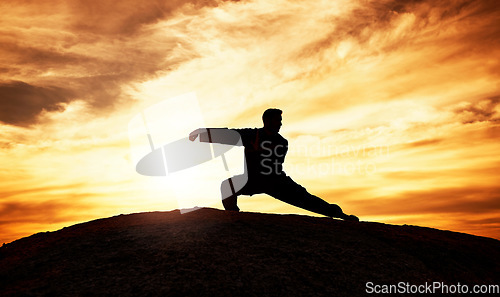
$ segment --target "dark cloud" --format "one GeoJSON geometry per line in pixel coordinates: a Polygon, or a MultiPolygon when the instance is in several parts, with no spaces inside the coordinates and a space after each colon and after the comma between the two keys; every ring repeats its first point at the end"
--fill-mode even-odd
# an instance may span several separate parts
{"type": "Polygon", "coordinates": [[[16,202],[0,202],[0,242],[9,242],[24,236],[28,236],[34,232],[44,231],[49,230],[54,228],[54,224],[67,224],[71,222],[87,220],[92,217],[88,215],[96,206],[91,204],[82,202],[78,195],[70,195],[62,199],[57,199],[46,201],[16,202]],[[32,224],[36,224],[39,229],[33,229],[32,224]]]}
{"type": "Polygon", "coordinates": [[[9,39],[0,40],[0,51],[3,55],[7,55],[11,59],[10,62],[20,66],[27,66],[35,64],[39,67],[39,71],[42,72],[53,67],[60,67],[64,65],[70,65],[83,62],[81,60],[90,59],[82,55],[64,52],[51,46],[50,44],[44,44],[42,48],[38,45],[32,45],[9,39]]]}
{"type": "MultiPolygon", "coordinates": [[[[68,96],[84,100],[98,115],[99,111],[107,111],[123,99],[121,95],[121,86],[132,81],[140,81],[154,75],[156,71],[172,69],[180,62],[176,60],[165,58],[172,50],[175,39],[164,43],[165,48],[140,48],[124,43],[122,47],[117,46],[111,47],[110,55],[103,57],[96,56],[91,50],[99,47],[91,43],[87,45],[91,48],[88,55],[77,54],[42,44],[23,44],[16,41],[9,40],[0,43],[0,53],[9,57],[10,67],[5,69],[6,76],[15,77],[26,79],[23,83],[17,82],[1,84],[2,105],[9,103],[10,109],[3,111],[0,120],[9,124],[25,126],[37,122],[37,116],[42,109],[49,111],[61,111],[62,109],[53,109],[53,101],[58,99],[62,102],[69,102],[68,96]],[[51,88],[34,87],[39,84],[51,85],[51,88]],[[41,95],[44,99],[35,99],[41,95]],[[13,117],[20,115],[19,120],[13,117]],[[32,98],[33,102],[29,102],[28,98],[32,98]],[[16,113],[10,112],[15,108],[16,113]],[[37,110],[34,106],[41,106],[37,110]],[[56,93],[63,95],[58,97],[56,93]],[[49,76],[44,75],[51,72],[49,76]]],[[[106,41],[99,39],[93,42],[108,46],[106,41]]]]}
{"type": "Polygon", "coordinates": [[[467,124],[477,122],[487,121],[491,120],[496,119],[498,115],[496,111],[496,107],[500,105],[500,96],[495,96],[473,103],[469,104],[464,107],[453,110],[459,117],[461,119],[462,123],[467,124]]]}
{"type": "Polygon", "coordinates": [[[500,213],[500,187],[492,187],[477,187],[449,188],[430,190],[406,192],[393,197],[381,197],[359,200],[350,203],[361,211],[360,212],[373,215],[422,215],[433,214],[462,213],[465,215],[475,214],[500,213]]]}
{"type": "Polygon", "coordinates": [[[80,30],[89,31],[101,34],[122,34],[127,35],[134,34],[141,26],[157,22],[158,21],[167,18],[181,8],[188,8],[195,11],[204,7],[216,7],[220,1],[212,0],[153,0],[145,1],[123,0],[88,1],[80,0],[71,2],[72,12],[76,17],[72,24],[75,29],[80,30]]]}
{"type": "Polygon", "coordinates": [[[21,7],[31,15],[45,15],[48,17],[62,14],[70,17],[66,18],[65,28],[71,31],[87,32],[100,35],[133,35],[143,26],[168,18],[181,9],[185,9],[190,13],[195,13],[196,11],[205,7],[216,7],[220,3],[228,1],[239,1],[237,0],[148,0],[144,1],[124,0],[110,0],[92,1],[78,0],[74,1],[66,0],[47,0],[43,1],[31,0],[13,0],[4,8],[8,10],[12,7],[21,7]]]}
{"type": "Polygon", "coordinates": [[[14,222],[21,222],[25,223],[31,221],[39,223],[54,223],[67,220],[64,215],[66,211],[75,207],[75,205],[58,201],[48,201],[46,202],[32,202],[28,203],[16,202],[8,202],[0,204],[0,217],[4,219],[0,220],[0,225],[13,223],[14,222]]]}
{"type": "Polygon", "coordinates": [[[411,0],[407,1],[392,0],[388,1],[374,1],[374,3],[370,6],[378,11],[388,11],[399,13],[412,13],[417,14],[418,17],[428,23],[432,13],[433,21],[442,21],[459,16],[464,18],[471,17],[475,17],[494,16],[496,11],[500,9],[496,0],[484,0],[480,1],[472,0],[435,0],[431,1],[427,0],[411,0]]]}
{"type": "Polygon", "coordinates": [[[98,194],[82,192],[75,193],[75,189],[79,189],[85,184],[81,183],[73,183],[75,184],[56,185],[37,187],[27,187],[23,189],[4,190],[0,191],[0,224],[7,224],[18,221],[22,222],[37,221],[47,223],[59,222],[69,219],[66,217],[73,217],[75,210],[83,210],[95,207],[95,205],[87,202],[89,198],[96,196],[98,194]],[[45,197],[45,199],[32,199],[28,201],[16,201],[17,196],[25,196],[30,195],[37,197],[45,197]]]}
{"type": "MultiPolygon", "coordinates": [[[[82,183],[77,183],[75,184],[55,186],[35,187],[34,187],[12,190],[4,190],[0,191],[0,199],[4,199],[20,195],[38,193],[43,194],[52,191],[57,191],[73,189],[78,188],[84,186],[84,184],[82,183]]],[[[26,176],[21,176],[18,178],[26,178],[26,176]]],[[[15,170],[18,171],[20,170],[15,170]]]]}
{"type": "Polygon", "coordinates": [[[500,217],[494,217],[496,218],[477,219],[464,219],[462,223],[466,223],[463,225],[469,225],[467,224],[474,225],[493,225],[490,227],[495,228],[496,228],[500,227],[500,217]]]}
{"type": "MultiPolygon", "coordinates": [[[[330,32],[326,32],[325,37],[305,46],[298,57],[304,57],[320,54],[322,50],[329,48],[348,38],[353,38],[363,47],[375,34],[386,32],[393,26],[392,21],[405,13],[412,13],[415,17],[414,24],[398,37],[392,36],[381,45],[386,50],[391,50],[416,42],[419,37],[431,33],[438,36],[441,28],[461,23],[468,26],[457,32],[456,37],[461,44],[468,45],[478,42],[484,42],[498,44],[500,35],[500,22],[498,2],[493,0],[481,1],[465,0],[447,1],[430,1],[422,0],[404,1],[393,0],[389,1],[375,1],[358,6],[349,14],[332,19],[332,23],[336,24],[330,32]]],[[[373,48],[377,51],[383,50],[372,43],[366,48],[373,48]]],[[[470,49],[476,51],[482,47],[480,43],[470,49]]]]}
{"type": "Polygon", "coordinates": [[[462,177],[465,174],[469,176],[475,176],[479,177],[482,176],[486,177],[498,175],[498,168],[500,168],[500,162],[492,162],[488,167],[476,168],[469,168],[461,170],[454,169],[444,170],[438,170],[434,171],[424,170],[402,171],[395,171],[384,173],[383,177],[395,183],[398,183],[410,181],[439,180],[437,179],[445,180],[462,177]]]}
{"type": "Polygon", "coordinates": [[[75,94],[69,90],[57,87],[47,87],[35,86],[19,81],[0,83],[0,121],[7,124],[23,126],[28,126],[36,123],[38,116],[44,111],[61,111],[65,109],[63,103],[67,103],[71,101],[75,98],[75,94]]]}

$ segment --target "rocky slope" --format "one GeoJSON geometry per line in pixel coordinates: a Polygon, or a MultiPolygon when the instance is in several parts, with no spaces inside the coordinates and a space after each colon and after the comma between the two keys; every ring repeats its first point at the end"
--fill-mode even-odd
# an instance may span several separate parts
{"type": "Polygon", "coordinates": [[[178,211],[130,214],[97,220],[65,228],[55,232],[40,233],[15,241],[0,248],[0,291],[3,296],[170,296],[175,295],[202,296],[364,296],[368,290],[383,289],[383,285],[417,286],[439,282],[450,285],[465,284],[472,290],[472,285],[500,284],[500,240],[413,226],[398,226],[367,222],[355,223],[316,217],[252,213],[236,213],[206,208],[185,214],[178,211]]]}

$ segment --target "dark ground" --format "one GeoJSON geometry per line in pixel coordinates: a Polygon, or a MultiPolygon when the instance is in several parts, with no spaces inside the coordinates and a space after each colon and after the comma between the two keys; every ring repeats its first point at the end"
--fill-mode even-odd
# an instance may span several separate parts
{"type": "Polygon", "coordinates": [[[13,242],[0,248],[0,296],[285,296],[364,296],[367,282],[396,285],[401,282],[417,285],[441,281],[447,284],[483,285],[500,284],[500,241],[466,234],[412,226],[398,226],[364,222],[356,223],[307,216],[225,212],[214,209],[203,209],[181,215],[179,211],[144,213],[117,216],[76,225],[54,232],[39,233],[13,242]]]}

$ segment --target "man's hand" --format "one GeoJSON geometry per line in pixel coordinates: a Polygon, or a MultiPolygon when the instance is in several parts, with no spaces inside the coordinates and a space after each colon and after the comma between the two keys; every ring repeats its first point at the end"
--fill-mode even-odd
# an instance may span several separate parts
{"type": "Polygon", "coordinates": [[[206,129],[200,128],[198,129],[197,129],[193,131],[189,134],[189,139],[190,141],[194,141],[198,136],[200,134],[206,131],[206,129]]]}

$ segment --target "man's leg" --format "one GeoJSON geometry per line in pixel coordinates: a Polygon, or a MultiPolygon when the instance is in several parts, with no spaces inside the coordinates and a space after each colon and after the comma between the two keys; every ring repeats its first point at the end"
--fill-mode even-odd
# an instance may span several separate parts
{"type": "Polygon", "coordinates": [[[358,221],[357,217],[346,215],[338,205],[329,203],[318,197],[309,193],[306,189],[295,182],[288,176],[273,178],[269,180],[268,190],[265,192],[275,198],[287,203],[309,211],[331,217],[340,218],[346,220],[358,221]]]}
{"type": "Polygon", "coordinates": [[[224,207],[225,210],[238,211],[239,211],[239,209],[237,205],[237,196],[238,196],[235,190],[234,189],[234,185],[231,177],[228,179],[223,181],[221,185],[221,193],[222,203],[224,207]]]}
{"type": "Polygon", "coordinates": [[[238,195],[243,194],[250,194],[245,192],[248,187],[248,177],[245,175],[237,175],[223,181],[221,185],[221,193],[222,203],[226,211],[227,210],[238,211],[240,210],[237,205],[237,199],[238,195]]]}

